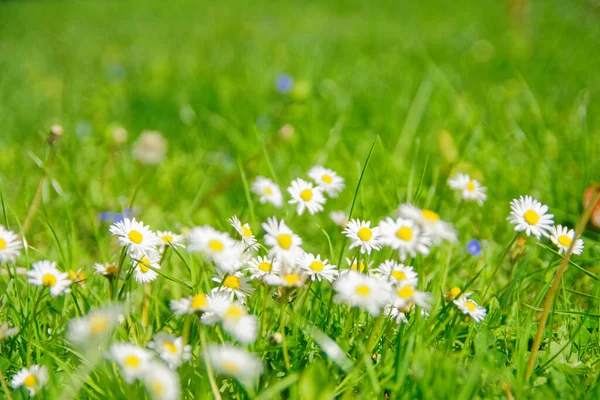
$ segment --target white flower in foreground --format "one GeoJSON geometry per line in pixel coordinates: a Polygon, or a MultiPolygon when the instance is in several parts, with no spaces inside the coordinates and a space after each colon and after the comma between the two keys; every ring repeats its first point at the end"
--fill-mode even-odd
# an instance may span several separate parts
{"type": "Polygon", "coordinates": [[[421,227],[412,220],[399,218],[395,220],[389,217],[379,223],[380,234],[382,242],[393,249],[398,251],[400,261],[406,260],[408,256],[415,257],[419,254],[426,256],[430,252],[429,247],[431,244],[431,240],[428,235],[423,232],[421,227]]]}
{"type": "Polygon", "coordinates": [[[157,253],[153,253],[149,256],[142,256],[139,261],[134,259],[132,262],[132,267],[135,269],[133,274],[135,279],[138,283],[146,283],[150,282],[154,280],[158,277],[158,273],[154,270],[161,268],[158,262],[160,261],[160,257],[157,253]]]}
{"type": "Polygon", "coordinates": [[[180,381],[178,373],[171,370],[161,363],[156,361],[152,361],[143,374],[142,380],[146,389],[153,399],[158,400],[178,400],[181,396],[180,381]]]}
{"type": "Polygon", "coordinates": [[[198,293],[198,294],[188,297],[170,301],[170,307],[175,315],[181,315],[192,314],[203,311],[206,311],[208,308],[207,296],[203,293],[198,293]]]}
{"type": "Polygon", "coordinates": [[[373,270],[373,275],[378,275],[382,278],[388,280],[392,283],[398,285],[402,285],[407,284],[416,286],[418,282],[418,274],[414,270],[412,266],[407,266],[392,260],[386,260],[373,270]]]}
{"type": "Polygon", "coordinates": [[[111,346],[110,350],[111,358],[117,362],[121,369],[125,382],[132,383],[143,375],[148,365],[153,359],[153,354],[149,351],[129,343],[116,343],[111,346]]]}
{"type": "Polygon", "coordinates": [[[339,192],[341,192],[345,186],[343,178],[339,176],[336,172],[330,169],[325,168],[321,166],[316,166],[309,170],[308,175],[321,189],[331,197],[337,197],[339,192]]]}
{"type": "Polygon", "coordinates": [[[14,232],[7,230],[4,226],[0,225],[0,263],[5,262],[14,262],[20,255],[21,250],[22,246],[22,242],[14,232]]]}
{"type": "Polygon", "coordinates": [[[264,237],[264,241],[267,246],[271,247],[270,252],[270,256],[278,259],[285,265],[295,265],[297,258],[301,255],[302,251],[300,246],[302,245],[302,239],[297,235],[287,226],[283,220],[278,221],[276,217],[271,217],[262,226],[266,233],[264,237]]]}
{"type": "Polygon", "coordinates": [[[174,233],[170,231],[157,231],[156,233],[160,241],[160,245],[166,248],[170,246],[177,247],[185,248],[185,243],[184,245],[185,238],[183,235],[174,233]]]}
{"type": "Polygon", "coordinates": [[[275,258],[264,256],[259,256],[252,259],[248,262],[248,271],[251,275],[251,279],[264,280],[271,275],[278,275],[281,269],[281,263],[275,258]]]}
{"type": "Polygon", "coordinates": [[[172,369],[177,369],[182,363],[191,359],[191,345],[183,345],[183,338],[174,336],[174,335],[164,332],[160,332],[155,334],[152,341],[148,343],[148,348],[154,350],[165,363],[172,369]]]}
{"type": "Polygon", "coordinates": [[[29,392],[30,396],[34,396],[39,390],[45,386],[48,381],[48,371],[45,366],[31,365],[30,367],[21,369],[11,380],[11,386],[15,389],[24,386],[29,392]]]}
{"type": "Polygon", "coordinates": [[[333,284],[333,288],[336,293],[334,300],[339,303],[346,303],[353,307],[359,307],[368,311],[372,316],[376,316],[380,313],[382,308],[390,301],[391,291],[391,287],[388,282],[353,271],[348,271],[340,276],[333,284]]]}
{"type": "Polygon", "coordinates": [[[256,316],[248,314],[247,310],[241,303],[232,301],[226,297],[220,296],[214,296],[210,302],[209,311],[215,315],[221,322],[224,330],[241,343],[247,344],[251,344],[255,342],[258,334],[258,321],[256,316]]]}
{"type": "Polygon", "coordinates": [[[393,306],[397,307],[398,309],[403,310],[409,308],[414,304],[415,304],[425,309],[429,309],[431,306],[432,298],[430,294],[428,293],[416,290],[415,286],[410,284],[403,284],[396,289],[395,293],[396,295],[393,301],[393,306]]]}
{"type": "Polygon", "coordinates": [[[343,229],[345,229],[347,225],[348,221],[348,215],[343,211],[331,211],[329,215],[330,219],[337,225],[343,229]]]}
{"type": "Polygon", "coordinates": [[[452,224],[441,220],[439,215],[435,212],[427,209],[422,209],[410,204],[403,204],[398,207],[397,213],[400,218],[411,219],[420,225],[424,232],[426,234],[430,237],[434,244],[439,244],[443,241],[454,243],[458,241],[458,235],[452,224]]]}
{"type": "Polygon", "coordinates": [[[460,191],[463,200],[468,201],[476,201],[481,207],[487,198],[487,193],[486,195],[487,188],[482,186],[478,181],[471,179],[468,174],[464,174],[458,173],[453,179],[449,179],[448,183],[451,188],[457,191],[460,191]]]}
{"type": "Polygon", "coordinates": [[[212,289],[216,291],[221,291],[229,294],[232,300],[235,296],[239,299],[243,299],[254,291],[254,289],[248,282],[250,278],[244,277],[240,271],[229,275],[218,272],[216,276],[213,276],[213,281],[220,284],[219,288],[212,289]]]}
{"type": "Polygon", "coordinates": [[[267,202],[272,204],[277,207],[281,207],[283,203],[283,199],[280,188],[271,180],[262,176],[258,176],[252,184],[251,187],[251,191],[259,196],[260,196],[260,203],[263,204],[267,202]]]}
{"type": "Polygon", "coordinates": [[[260,248],[260,244],[257,241],[249,224],[248,223],[242,224],[238,217],[234,215],[228,221],[241,237],[241,240],[246,250],[256,251],[260,248]]]}
{"type": "Polygon", "coordinates": [[[305,271],[305,274],[309,276],[313,281],[316,280],[321,281],[322,278],[332,283],[336,279],[338,272],[335,265],[330,265],[327,259],[321,260],[321,256],[309,253],[305,253],[298,261],[298,266],[305,271]]]}
{"type": "Polygon", "coordinates": [[[469,315],[474,320],[478,323],[484,320],[486,316],[487,312],[485,308],[480,306],[475,302],[467,297],[467,295],[461,295],[459,298],[453,301],[457,308],[465,314],[469,315]]]}
{"type": "Polygon", "coordinates": [[[324,210],[323,205],[326,201],[321,189],[318,187],[314,187],[313,184],[302,179],[299,178],[292,181],[290,186],[287,190],[292,197],[289,201],[290,204],[297,204],[297,211],[298,215],[302,215],[306,209],[311,215],[324,210]]]}
{"type": "Polygon", "coordinates": [[[517,232],[525,231],[527,236],[533,235],[540,239],[541,235],[546,237],[550,234],[548,233],[553,223],[553,215],[548,213],[548,207],[542,204],[530,196],[522,196],[518,199],[511,200],[511,212],[507,220],[514,225],[517,232]]]}
{"type": "Polygon", "coordinates": [[[80,347],[97,347],[101,344],[103,339],[107,338],[112,332],[114,328],[118,323],[121,313],[120,307],[114,306],[109,306],[90,311],[86,316],[71,319],[68,326],[67,339],[72,343],[80,347]]]}
{"type": "Polygon", "coordinates": [[[356,247],[360,247],[360,252],[370,254],[372,250],[381,250],[380,232],[378,227],[370,228],[370,221],[362,221],[358,219],[352,219],[347,225],[345,230],[342,232],[353,241],[349,248],[351,249],[356,247]]]}
{"type": "Polygon", "coordinates": [[[28,281],[32,285],[37,286],[48,287],[50,291],[51,296],[55,297],[59,295],[69,293],[70,291],[69,287],[72,282],[68,279],[68,273],[59,271],[56,266],[56,263],[44,260],[34,263],[31,270],[27,271],[28,281]]]}
{"type": "Polygon", "coordinates": [[[124,220],[117,222],[110,226],[109,230],[112,235],[117,236],[119,242],[122,247],[128,247],[129,253],[136,257],[156,252],[156,247],[161,245],[161,241],[155,233],[150,230],[150,227],[142,222],[135,219],[124,218],[124,220]]]}
{"type": "Polygon", "coordinates": [[[227,250],[234,246],[235,242],[227,233],[221,232],[208,225],[196,227],[190,231],[188,251],[193,252],[199,252],[204,255],[207,259],[213,261],[223,256],[223,253],[227,254],[227,250]]]}
{"type": "MultiPolygon", "coordinates": [[[[550,238],[553,243],[557,246],[559,255],[560,254],[566,253],[572,244],[575,238],[575,231],[561,225],[552,226],[550,230],[550,238]]],[[[573,246],[572,255],[580,255],[584,248],[584,241],[578,237],[573,246]]]]}
{"type": "Polygon", "coordinates": [[[156,165],[161,163],[165,159],[167,150],[167,141],[159,132],[153,131],[143,131],[138,139],[134,144],[132,152],[133,158],[144,164],[151,165],[156,165]]]}
{"type": "Polygon", "coordinates": [[[118,272],[118,268],[115,264],[111,263],[105,263],[103,264],[99,263],[94,264],[95,274],[100,274],[109,278],[113,278],[117,276],[118,272]]]}
{"type": "Polygon", "coordinates": [[[20,331],[19,328],[13,327],[7,323],[4,323],[0,325],[0,342],[7,338],[7,337],[15,335],[20,331]]]}
{"type": "Polygon", "coordinates": [[[221,374],[235,378],[242,383],[251,386],[263,372],[264,367],[261,359],[255,355],[241,348],[237,348],[226,343],[225,345],[209,345],[204,351],[204,355],[217,374],[221,374]]]}

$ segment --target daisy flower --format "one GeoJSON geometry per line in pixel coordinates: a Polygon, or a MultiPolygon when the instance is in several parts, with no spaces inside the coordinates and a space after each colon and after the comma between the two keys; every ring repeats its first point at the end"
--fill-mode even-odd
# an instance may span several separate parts
{"type": "Polygon", "coordinates": [[[453,178],[448,180],[449,186],[453,189],[460,192],[463,200],[468,201],[476,201],[481,207],[487,198],[487,193],[486,195],[487,188],[482,186],[478,181],[471,179],[468,174],[463,174],[459,173],[453,178]]]}
{"type": "Polygon", "coordinates": [[[302,239],[297,235],[287,226],[283,220],[278,221],[276,217],[271,217],[262,226],[266,233],[264,237],[264,241],[267,246],[271,247],[270,252],[270,256],[277,258],[285,265],[295,265],[297,259],[301,252],[302,239]]]}
{"type": "Polygon", "coordinates": [[[181,396],[180,382],[179,375],[161,363],[153,360],[143,374],[142,380],[146,389],[153,399],[158,400],[179,400],[181,396]]]}
{"type": "Polygon", "coordinates": [[[147,350],[134,345],[130,343],[123,342],[113,344],[110,349],[111,358],[117,362],[121,369],[124,378],[127,383],[132,383],[143,375],[148,365],[154,358],[151,352],[147,350]]]}
{"type": "Polygon", "coordinates": [[[111,263],[105,263],[103,264],[99,263],[94,264],[95,274],[100,274],[108,278],[114,278],[117,276],[118,272],[118,268],[115,264],[111,263]]]}
{"type": "Polygon", "coordinates": [[[292,181],[290,186],[287,190],[292,198],[289,202],[291,204],[297,204],[297,211],[298,215],[302,215],[306,208],[311,215],[324,210],[323,205],[326,201],[321,189],[318,187],[314,187],[313,184],[302,179],[299,178],[292,181]]]}
{"type": "Polygon", "coordinates": [[[98,346],[100,342],[111,334],[115,326],[118,324],[121,313],[120,307],[115,306],[111,306],[90,311],[86,316],[71,319],[68,326],[67,339],[72,343],[80,347],[88,346],[91,347],[98,346]]]}
{"type": "MultiPolygon", "coordinates": [[[[560,254],[566,253],[572,244],[575,237],[575,231],[566,227],[561,225],[552,226],[550,230],[550,238],[553,243],[557,246],[559,255],[560,254]]],[[[584,241],[578,237],[573,246],[572,255],[580,255],[584,248],[584,241]]]]}
{"type": "Polygon", "coordinates": [[[336,172],[330,169],[325,168],[321,166],[316,166],[309,170],[308,175],[321,189],[331,197],[337,197],[339,192],[341,192],[345,186],[343,178],[339,176],[336,172]]]}
{"type": "Polygon", "coordinates": [[[265,278],[266,283],[272,286],[278,286],[288,288],[298,288],[303,286],[305,281],[306,277],[302,271],[294,268],[287,268],[281,270],[279,275],[270,275],[265,278]]]}
{"type": "Polygon", "coordinates": [[[363,259],[358,262],[357,259],[351,259],[346,257],[346,261],[348,265],[350,270],[360,272],[360,273],[364,273],[370,269],[374,262],[373,260],[370,260],[366,265],[363,259]]]}
{"type": "Polygon", "coordinates": [[[428,255],[430,251],[431,240],[428,235],[424,234],[420,226],[410,219],[405,219],[399,218],[395,220],[389,217],[379,223],[379,227],[382,243],[398,251],[400,261],[407,260],[407,256],[416,257],[417,254],[428,255]]]}
{"type": "Polygon", "coordinates": [[[7,337],[15,335],[20,331],[19,328],[11,327],[8,323],[4,323],[0,325],[0,342],[7,338],[7,337]]]}
{"type": "Polygon", "coordinates": [[[343,211],[331,211],[329,215],[330,219],[337,225],[343,229],[345,229],[348,222],[348,218],[347,214],[343,211]]]}
{"type": "Polygon", "coordinates": [[[404,284],[397,287],[395,292],[396,296],[393,301],[394,306],[400,309],[405,309],[413,304],[415,304],[425,309],[429,309],[432,299],[430,293],[423,292],[416,290],[415,286],[410,284],[404,284]]]}
{"type": "Polygon", "coordinates": [[[225,250],[233,246],[235,242],[227,233],[221,232],[208,225],[192,228],[189,235],[189,242],[188,251],[193,252],[198,252],[202,254],[211,261],[213,261],[219,257],[225,250]]]}
{"type": "Polygon", "coordinates": [[[436,212],[426,209],[422,209],[410,204],[403,204],[398,207],[397,213],[400,218],[410,219],[420,225],[423,230],[423,232],[429,236],[434,244],[439,244],[443,241],[454,243],[458,241],[458,236],[456,231],[451,224],[440,219],[440,217],[436,212]]]}
{"type": "Polygon", "coordinates": [[[20,251],[22,247],[22,241],[19,240],[18,237],[14,232],[7,230],[4,226],[0,225],[0,263],[5,262],[14,262],[16,258],[20,256],[20,251]]]}
{"type": "Polygon", "coordinates": [[[147,344],[148,348],[154,350],[165,363],[172,369],[177,369],[182,363],[191,360],[191,345],[183,345],[183,338],[174,336],[174,335],[164,332],[160,332],[155,334],[152,341],[147,344]]]}
{"type": "Polygon", "coordinates": [[[458,287],[452,287],[445,297],[446,301],[451,301],[457,298],[462,292],[462,290],[458,287]]]}
{"type": "Polygon", "coordinates": [[[380,233],[378,227],[370,228],[370,221],[362,221],[358,219],[354,219],[349,221],[343,233],[353,241],[349,248],[351,249],[356,247],[360,247],[360,251],[362,254],[366,253],[370,255],[372,250],[381,250],[380,233]]]}
{"type": "Polygon", "coordinates": [[[338,278],[332,286],[336,293],[334,300],[339,303],[347,303],[352,307],[357,307],[365,309],[373,316],[377,316],[385,305],[390,299],[391,288],[388,282],[353,271],[349,271],[338,278]]]}
{"type": "Polygon", "coordinates": [[[213,281],[218,283],[221,285],[217,288],[212,290],[225,292],[229,294],[232,299],[236,297],[239,299],[243,299],[255,290],[248,282],[249,278],[243,276],[241,272],[237,272],[233,274],[228,275],[217,271],[217,275],[213,277],[213,281]]]}
{"type": "Polygon", "coordinates": [[[299,260],[298,265],[313,281],[316,280],[321,281],[322,278],[332,283],[336,279],[338,272],[335,265],[330,265],[327,259],[321,260],[321,255],[314,255],[310,253],[305,253],[299,260]]]}
{"type": "Polygon", "coordinates": [[[255,251],[259,249],[260,245],[254,235],[248,223],[242,224],[238,217],[234,215],[228,221],[241,237],[241,240],[247,250],[255,251]]]}
{"type": "Polygon", "coordinates": [[[139,283],[146,283],[150,282],[154,280],[158,277],[158,273],[153,269],[159,269],[161,268],[158,262],[160,261],[160,257],[157,253],[153,253],[149,256],[143,256],[138,260],[133,259],[132,266],[134,269],[134,276],[135,280],[139,283]]]}
{"type": "Polygon", "coordinates": [[[211,299],[209,309],[222,324],[224,330],[241,343],[247,344],[251,344],[256,341],[258,330],[258,321],[255,315],[249,315],[247,310],[241,303],[232,301],[224,296],[215,296],[211,299]]]}
{"type": "Polygon", "coordinates": [[[268,202],[272,204],[277,207],[281,207],[283,203],[283,199],[280,188],[271,180],[265,177],[259,176],[254,180],[251,186],[251,191],[259,196],[260,196],[260,203],[263,204],[268,202]]]}
{"type": "Polygon", "coordinates": [[[281,269],[281,264],[276,258],[272,258],[264,256],[259,256],[250,260],[248,264],[248,270],[251,275],[251,279],[263,280],[269,275],[278,275],[281,269]]]}
{"type": "Polygon", "coordinates": [[[232,274],[238,271],[244,267],[247,258],[250,254],[246,252],[245,246],[240,242],[232,242],[231,246],[226,247],[223,251],[216,255],[215,255],[213,260],[217,268],[224,273],[232,274]]]}
{"type": "Polygon", "coordinates": [[[124,218],[123,221],[117,222],[110,226],[109,230],[111,234],[117,237],[121,246],[128,248],[129,253],[137,257],[151,253],[156,251],[156,247],[162,243],[158,236],[153,232],[151,231],[149,226],[144,224],[142,221],[138,221],[134,218],[124,218]]]}
{"type": "Polygon", "coordinates": [[[185,243],[184,245],[185,237],[180,234],[176,234],[170,231],[157,231],[156,233],[160,241],[160,245],[166,248],[170,246],[177,247],[185,248],[185,243]]]}
{"type": "Polygon", "coordinates": [[[406,312],[392,305],[388,305],[385,309],[385,314],[394,319],[397,324],[408,324],[409,321],[408,321],[406,312]]]}
{"type": "Polygon", "coordinates": [[[188,297],[170,301],[170,307],[175,315],[182,315],[193,314],[199,312],[208,310],[208,306],[207,297],[204,293],[199,293],[195,295],[188,297]]]}
{"type": "Polygon", "coordinates": [[[475,302],[473,300],[469,299],[467,295],[462,295],[457,299],[453,301],[457,308],[465,314],[470,316],[474,320],[478,323],[484,320],[486,316],[487,312],[485,308],[480,306],[475,302]]]}
{"type": "Polygon", "coordinates": [[[237,348],[229,344],[222,345],[210,345],[204,350],[204,354],[208,362],[212,367],[216,373],[232,377],[245,384],[250,385],[259,378],[263,371],[264,367],[261,359],[255,355],[242,348],[237,348]]]}
{"type": "Polygon", "coordinates": [[[548,237],[548,233],[553,223],[553,215],[548,213],[548,207],[530,196],[521,197],[511,201],[511,212],[507,220],[514,225],[517,232],[525,231],[527,236],[534,235],[538,240],[542,236],[548,237]]]}
{"type": "Polygon", "coordinates": [[[14,389],[21,387],[25,387],[29,392],[29,394],[32,398],[36,393],[38,391],[45,386],[48,381],[48,369],[44,366],[32,365],[28,368],[23,368],[12,378],[11,385],[14,389]]]}
{"type": "Polygon", "coordinates": [[[394,284],[403,285],[408,284],[416,286],[418,282],[418,274],[414,270],[412,266],[407,266],[401,263],[398,263],[392,260],[386,260],[373,270],[373,275],[378,275],[382,278],[388,280],[394,284]]]}
{"type": "Polygon", "coordinates": [[[55,297],[61,294],[65,294],[70,292],[69,286],[72,282],[68,279],[68,273],[59,271],[56,266],[56,263],[44,260],[32,264],[32,269],[26,272],[28,278],[28,282],[33,285],[36,286],[48,287],[50,291],[51,296],[55,297]]]}

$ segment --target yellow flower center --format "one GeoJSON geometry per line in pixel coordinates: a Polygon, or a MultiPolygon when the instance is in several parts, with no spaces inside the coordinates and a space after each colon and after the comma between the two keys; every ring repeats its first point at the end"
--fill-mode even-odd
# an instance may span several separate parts
{"type": "Polygon", "coordinates": [[[223,285],[226,287],[233,289],[239,289],[241,285],[241,281],[238,277],[234,275],[230,275],[224,280],[223,285]]]}
{"type": "Polygon", "coordinates": [[[260,263],[258,267],[259,269],[260,270],[264,272],[271,272],[272,268],[272,264],[268,262],[264,261],[260,263]]]}
{"type": "Polygon", "coordinates": [[[429,222],[433,223],[437,222],[440,218],[438,214],[430,210],[424,210],[426,209],[422,210],[422,216],[429,222]]]}
{"type": "Polygon", "coordinates": [[[252,231],[247,224],[243,226],[242,227],[242,236],[247,237],[251,237],[253,235],[252,231]]]}
{"type": "Polygon", "coordinates": [[[207,300],[205,295],[203,294],[198,294],[192,297],[191,305],[192,309],[197,310],[206,306],[207,304],[207,300]]]}
{"type": "Polygon", "coordinates": [[[364,262],[361,261],[359,265],[355,262],[351,265],[351,269],[355,271],[363,272],[365,268],[365,266],[364,262]]]}
{"type": "Polygon", "coordinates": [[[471,301],[467,301],[466,303],[465,301],[465,305],[469,311],[475,311],[477,306],[476,305],[475,303],[471,301]]]}
{"type": "Polygon", "coordinates": [[[151,264],[150,260],[146,257],[145,257],[143,258],[142,258],[139,264],[139,268],[142,273],[145,273],[149,271],[151,269],[147,266],[151,265],[151,264]]]}
{"type": "Polygon", "coordinates": [[[286,250],[290,248],[292,244],[292,236],[289,234],[281,234],[277,237],[277,241],[280,247],[286,250]]]}
{"type": "Polygon", "coordinates": [[[364,297],[369,295],[371,290],[370,289],[368,286],[363,284],[364,285],[359,285],[355,288],[355,292],[359,295],[364,297]]]}
{"type": "Polygon", "coordinates": [[[411,240],[413,236],[413,232],[412,228],[406,226],[402,226],[396,233],[396,235],[400,240],[405,241],[409,241],[411,240]]]}
{"type": "Polygon", "coordinates": [[[0,239],[0,250],[3,250],[7,248],[7,244],[5,240],[1,238],[0,239]]]}
{"type": "Polygon", "coordinates": [[[229,318],[237,321],[238,320],[242,317],[243,313],[243,312],[238,306],[234,305],[227,310],[224,315],[224,318],[229,318]]]}
{"type": "Polygon", "coordinates": [[[118,271],[117,267],[111,264],[107,266],[105,270],[105,273],[111,275],[116,275],[118,271]]]}
{"type": "Polygon", "coordinates": [[[403,280],[407,279],[407,277],[405,273],[402,271],[394,270],[391,272],[391,276],[395,278],[397,280],[403,280]]]}
{"type": "Polygon", "coordinates": [[[569,236],[565,235],[561,235],[558,239],[559,244],[560,244],[565,247],[567,247],[571,245],[572,244],[572,240],[569,236]]]}
{"type": "Polygon", "coordinates": [[[313,195],[312,190],[310,189],[304,189],[300,194],[301,199],[305,201],[309,201],[312,199],[313,195]]]}
{"type": "Polygon", "coordinates": [[[48,273],[44,275],[42,279],[42,283],[44,286],[48,286],[53,287],[57,282],[57,278],[52,274],[48,273]]]}
{"type": "Polygon", "coordinates": [[[363,241],[369,241],[372,237],[373,234],[371,229],[367,227],[363,227],[359,229],[357,233],[358,238],[363,241]]]}
{"type": "Polygon", "coordinates": [[[473,191],[475,190],[475,186],[472,180],[469,180],[468,184],[467,185],[467,190],[472,192],[473,191]]]}
{"type": "Polygon", "coordinates": [[[331,184],[332,182],[332,177],[330,175],[324,174],[326,175],[323,175],[321,179],[322,179],[322,181],[328,184],[331,184]]]}
{"type": "Polygon", "coordinates": [[[159,395],[164,393],[164,387],[160,382],[156,381],[154,381],[151,386],[154,393],[159,394],[159,395]]]}
{"type": "Polygon", "coordinates": [[[266,195],[270,195],[273,194],[272,189],[268,187],[266,188],[265,188],[264,192],[266,195]]]}
{"type": "Polygon", "coordinates": [[[97,335],[102,333],[106,331],[108,327],[109,323],[108,319],[106,315],[96,315],[92,317],[91,316],[90,325],[90,329],[92,333],[97,335]]]}
{"type": "Polygon", "coordinates": [[[161,238],[164,243],[170,243],[174,240],[173,239],[172,235],[163,235],[162,238],[161,238]]]}
{"type": "Polygon", "coordinates": [[[139,231],[135,230],[131,230],[128,235],[129,239],[134,243],[137,244],[141,244],[143,240],[143,236],[139,231]]]}
{"type": "Polygon", "coordinates": [[[524,214],[523,216],[526,222],[530,225],[535,225],[539,221],[540,217],[538,213],[533,210],[527,210],[524,214]]]}
{"type": "Polygon", "coordinates": [[[455,298],[461,293],[461,289],[457,287],[453,287],[449,292],[448,296],[450,299],[454,299],[455,298]]]}
{"type": "Polygon", "coordinates": [[[301,281],[301,277],[299,275],[295,274],[291,274],[284,276],[284,280],[287,284],[287,286],[291,286],[296,285],[301,281]]]}
{"type": "Polygon", "coordinates": [[[415,291],[415,289],[411,286],[405,286],[403,287],[397,291],[397,295],[402,298],[404,299],[408,299],[412,297],[414,295],[415,291]]]}
{"type": "Polygon", "coordinates": [[[316,272],[320,272],[324,270],[324,263],[320,261],[316,260],[310,264],[311,271],[312,270],[316,272]]]}
{"type": "Polygon", "coordinates": [[[141,361],[138,356],[133,355],[129,355],[125,357],[124,361],[124,365],[128,367],[135,368],[139,367],[141,363],[141,361]]]}
{"type": "Polygon", "coordinates": [[[24,380],[23,383],[25,387],[32,388],[36,386],[37,382],[37,378],[33,374],[29,374],[24,380]]]}
{"type": "Polygon", "coordinates": [[[237,364],[235,362],[231,361],[225,361],[223,364],[223,366],[224,370],[231,374],[235,374],[238,370],[239,369],[237,364]]]}
{"type": "Polygon", "coordinates": [[[163,345],[170,353],[176,353],[177,351],[177,347],[173,342],[169,341],[165,341],[164,340],[163,345]]]}
{"type": "Polygon", "coordinates": [[[212,239],[214,240],[210,240],[208,244],[209,248],[215,252],[219,252],[223,251],[224,247],[223,243],[221,241],[212,239]]]}

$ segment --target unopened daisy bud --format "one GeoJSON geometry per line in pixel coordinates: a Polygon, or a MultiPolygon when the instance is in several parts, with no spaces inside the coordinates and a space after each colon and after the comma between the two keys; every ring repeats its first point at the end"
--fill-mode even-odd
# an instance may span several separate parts
{"type": "Polygon", "coordinates": [[[50,127],[49,138],[48,136],[48,141],[50,145],[54,145],[60,138],[63,134],[63,128],[61,125],[55,124],[50,127]]]}
{"type": "Polygon", "coordinates": [[[446,301],[450,302],[450,301],[454,300],[457,296],[461,294],[462,290],[458,287],[454,287],[450,289],[446,296],[446,301]]]}

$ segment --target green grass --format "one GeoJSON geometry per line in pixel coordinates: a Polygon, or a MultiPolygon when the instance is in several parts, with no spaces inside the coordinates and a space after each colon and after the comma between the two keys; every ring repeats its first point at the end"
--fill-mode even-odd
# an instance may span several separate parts
{"type": "MultiPolygon", "coordinates": [[[[600,335],[599,233],[585,231],[586,250],[567,271],[556,299],[532,381],[524,379],[530,344],[536,332],[538,310],[561,258],[528,239],[525,254],[516,264],[505,260],[491,279],[502,253],[514,235],[507,219],[510,199],[529,193],[550,207],[557,223],[574,226],[583,210],[582,192],[599,174],[600,10],[592,1],[528,2],[522,11],[517,2],[423,2],[195,2],[9,1],[0,3],[0,185],[5,206],[2,218],[11,230],[20,231],[42,177],[41,204],[25,237],[29,246],[15,265],[23,268],[40,259],[56,260],[63,270],[84,268],[87,287],[43,304],[32,331],[29,325],[36,292],[22,277],[1,276],[0,317],[21,328],[20,334],[1,343],[0,370],[8,379],[31,358],[50,369],[51,382],[41,396],[57,399],[85,364],[64,338],[68,320],[108,301],[108,285],[93,272],[93,263],[115,260],[120,251],[97,214],[102,211],[119,211],[133,202],[142,220],[156,229],[179,230],[205,224],[229,231],[226,219],[235,213],[259,232],[260,222],[273,215],[283,218],[306,242],[305,249],[335,261],[351,254],[340,231],[326,216],[333,209],[353,210],[353,216],[376,222],[393,212],[399,203],[408,201],[435,210],[458,227],[460,245],[437,248],[429,257],[413,260],[422,287],[437,299],[427,320],[416,316],[408,325],[386,327],[374,349],[365,349],[375,320],[362,311],[346,331],[351,314],[344,305],[328,306],[330,285],[315,285],[301,313],[288,314],[287,342],[293,370],[286,373],[280,347],[263,336],[250,348],[265,361],[266,371],[254,394],[231,380],[217,379],[224,397],[295,398],[383,398],[506,398],[598,398],[600,335]],[[284,188],[318,162],[335,170],[347,180],[342,196],[328,201],[325,214],[296,216],[292,205],[276,211],[248,193],[248,184],[258,175],[270,176],[284,188]],[[458,206],[445,181],[455,171],[467,172],[484,182],[490,193],[484,207],[458,206]],[[131,145],[144,129],[159,130],[168,140],[168,158],[158,167],[143,166],[131,158],[131,145]],[[488,318],[479,325],[463,322],[441,297],[449,288],[468,284],[476,299],[488,309],[488,318]],[[353,361],[346,371],[331,363],[313,339],[312,324],[339,343],[353,361]],[[48,163],[47,131],[54,122],[66,128],[53,160],[48,163]],[[273,83],[280,72],[292,74],[298,85],[291,95],[278,94],[273,83]],[[472,237],[486,242],[482,256],[472,258],[463,247],[472,237]],[[128,143],[119,147],[110,138],[116,125],[129,131],[128,143]],[[284,141],[276,132],[287,122],[295,128],[294,138],[284,141]],[[180,118],[182,109],[193,109],[194,119],[180,118]]],[[[103,360],[88,370],[79,398],[138,398],[144,389],[124,384],[112,363],[103,360]]],[[[200,331],[213,343],[228,336],[193,321],[190,339],[195,358],[179,370],[186,399],[210,396],[210,388],[201,357],[200,331]]],[[[184,320],[170,316],[168,300],[190,294],[186,286],[162,277],[152,284],[150,332],[168,326],[180,335],[184,320]]],[[[186,284],[207,289],[212,269],[196,255],[183,251],[166,259],[163,271],[186,284]]],[[[118,329],[112,338],[144,344],[148,334],[139,323],[143,288],[133,284],[131,330],[118,329]]],[[[253,296],[250,310],[266,317],[266,333],[278,330],[279,303],[253,296]]],[[[373,257],[378,261],[390,256],[389,249],[373,257]]]]}

